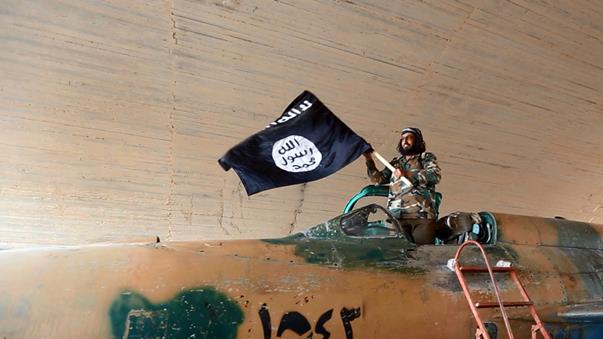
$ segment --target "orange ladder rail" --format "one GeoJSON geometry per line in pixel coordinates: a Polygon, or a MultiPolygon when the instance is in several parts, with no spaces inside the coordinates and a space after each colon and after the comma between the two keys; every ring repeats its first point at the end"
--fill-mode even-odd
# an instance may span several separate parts
{"type": "Polygon", "coordinates": [[[509,339],[514,339],[513,335],[505,307],[528,307],[531,315],[535,323],[532,327],[532,339],[536,339],[536,333],[540,332],[545,339],[552,339],[549,335],[537,314],[533,303],[529,297],[518,276],[516,270],[512,267],[491,267],[487,256],[481,244],[473,240],[469,240],[462,244],[457,250],[454,260],[454,270],[460,283],[470,308],[477,323],[478,327],[474,336],[479,339],[491,339],[478,312],[478,308],[492,308],[499,307],[502,315],[509,339]],[[471,297],[463,272],[488,272],[493,286],[497,302],[474,302],[471,297]],[[511,276],[523,298],[523,301],[502,302],[498,287],[493,272],[508,272],[511,276]],[[460,266],[459,261],[460,255],[463,249],[470,245],[478,246],[487,267],[471,266],[460,266]]]}

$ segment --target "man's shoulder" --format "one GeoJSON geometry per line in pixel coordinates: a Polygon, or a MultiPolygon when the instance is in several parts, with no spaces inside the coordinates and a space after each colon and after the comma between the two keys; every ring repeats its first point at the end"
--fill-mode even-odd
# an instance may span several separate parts
{"type": "Polygon", "coordinates": [[[427,151],[422,153],[421,152],[420,158],[421,160],[426,161],[432,161],[437,159],[437,158],[434,153],[428,152],[427,151]]]}

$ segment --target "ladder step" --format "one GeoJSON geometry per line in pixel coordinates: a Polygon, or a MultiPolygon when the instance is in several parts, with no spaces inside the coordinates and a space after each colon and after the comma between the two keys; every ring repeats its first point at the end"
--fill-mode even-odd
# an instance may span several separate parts
{"type": "MultiPolygon", "coordinates": [[[[533,305],[533,301],[513,301],[511,302],[503,302],[503,306],[508,307],[524,307],[533,305]]],[[[499,304],[496,302],[476,302],[475,305],[476,308],[492,308],[499,307],[499,304]]]]}
{"type": "MultiPolygon", "coordinates": [[[[488,272],[488,270],[486,267],[474,266],[459,266],[460,271],[465,272],[488,272]]],[[[495,272],[509,272],[514,270],[514,268],[512,267],[498,267],[494,266],[496,267],[492,267],[492,271],[495,272]]]]}

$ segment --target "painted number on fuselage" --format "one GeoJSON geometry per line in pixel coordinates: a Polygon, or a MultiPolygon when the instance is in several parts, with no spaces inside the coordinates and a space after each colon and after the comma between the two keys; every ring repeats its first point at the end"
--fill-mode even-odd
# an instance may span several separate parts
{"type": "MultiPolygon", "coordinates": [[[[291,330],[300,336],[312,330],[312,326],[306,317],[297,311],[284,312],[281,317],[277,331],[276,337],[281,337],[286,330],[291,330]]],[[[356,308],[348,309],[344,307],[340,311],[340,315],[344,328],[346,339],[353,339],[353,331],[351,322],[361,315],[360,308],[356,308]]],[[[264,335],[264,339],[271,339],[272,331],[271,317],[267,305],[263,304],[258,313],[261,321],[264,335]]],[[[317,320],[314,329],[314,333],[322,335],[322,339],[326,339],[330,338],[330,332],[323,326],[332,318],[333,308],[324,312],[317,320]]],[[[309,333],[308,339],[312,337],[313,333],[309,333]]]]}

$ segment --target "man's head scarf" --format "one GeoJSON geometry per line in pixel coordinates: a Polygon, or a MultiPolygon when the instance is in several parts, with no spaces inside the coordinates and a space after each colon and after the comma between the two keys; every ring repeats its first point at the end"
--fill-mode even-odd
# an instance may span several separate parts
{"type": "Polygon", "coordinates": [[[407,127],[402,129],[401,134],[408,133],[413,133],[415,136],[415,140],[413,146],[408,150],[404,150],[402,146],[402,138],[399,142],[397,148],[398,152],[402,155],[414,155],[423,153],[427,149],[422,135],[421,129],[412,127],[407,127]]]}

